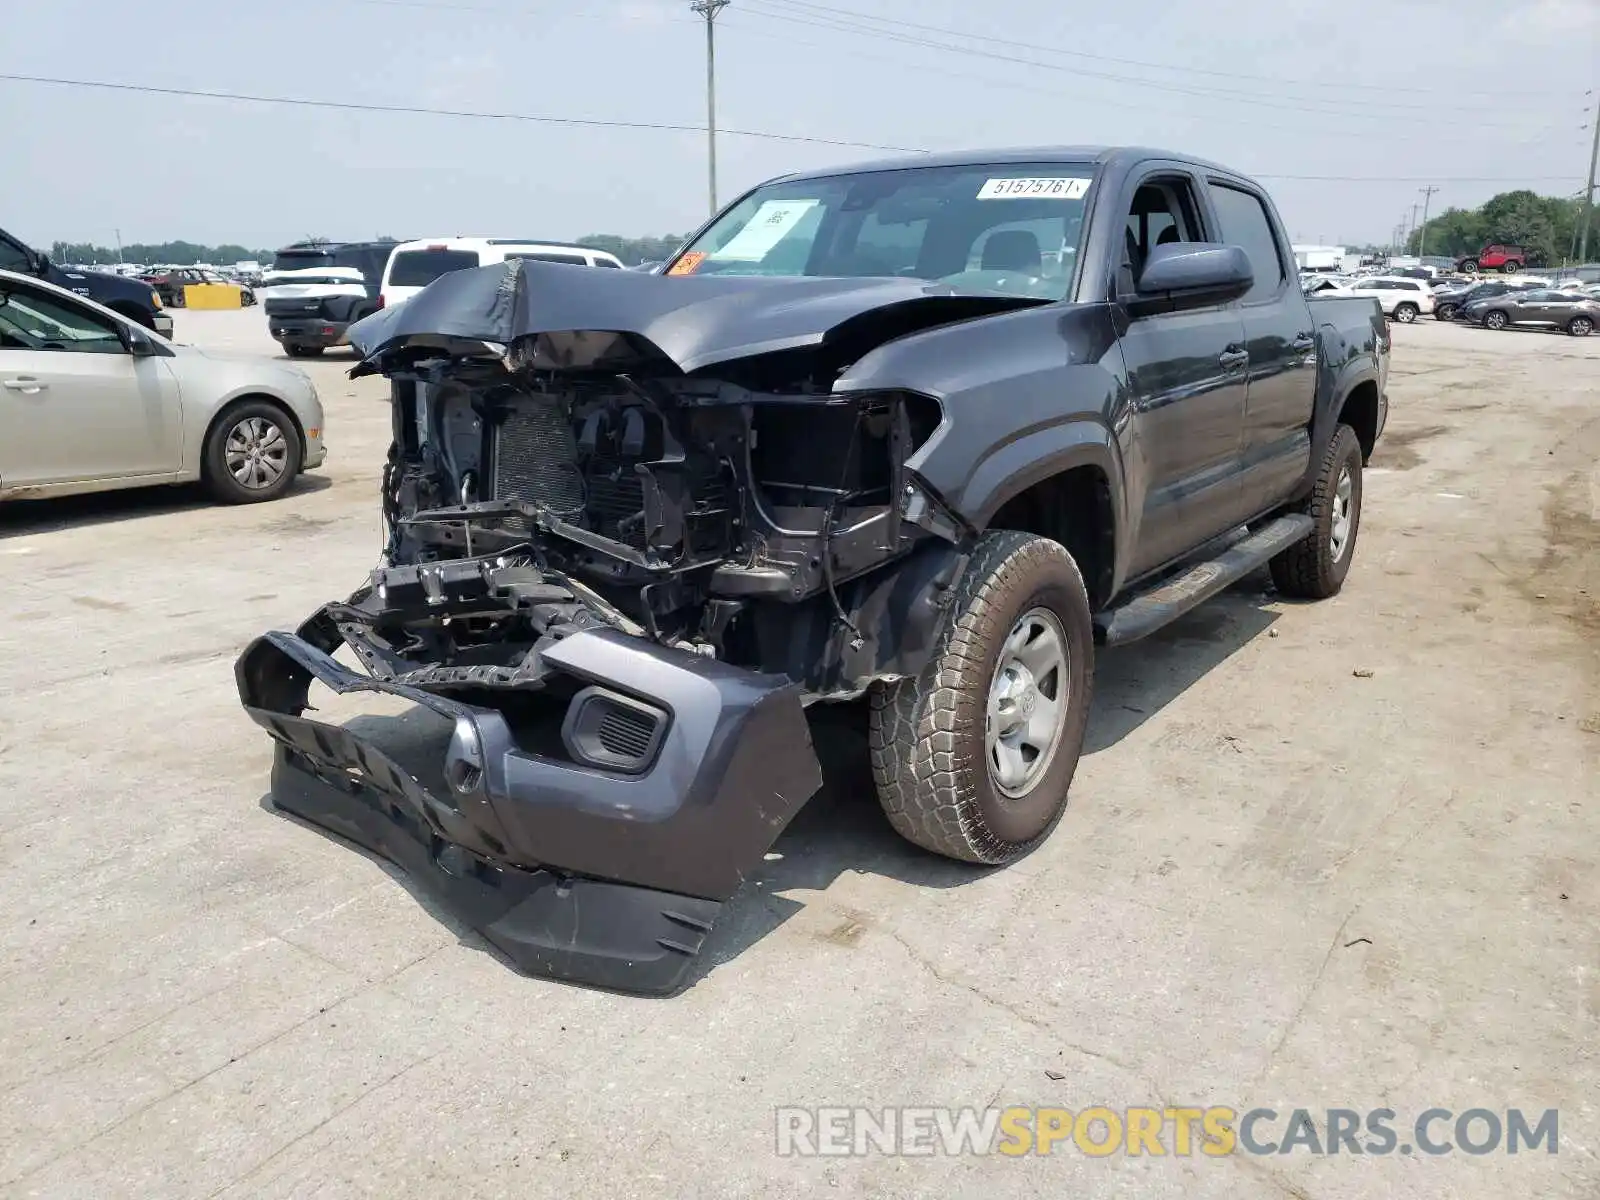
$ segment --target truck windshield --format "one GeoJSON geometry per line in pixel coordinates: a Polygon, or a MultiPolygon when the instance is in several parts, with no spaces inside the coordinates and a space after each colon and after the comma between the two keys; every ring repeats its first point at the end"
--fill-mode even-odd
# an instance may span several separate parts
{"type": "Polygon", "coordinates": [[[1055,299],[1065,296],[1075,266],[1093,167],[1082,163],[1032,163],[995,165],[916,167],[773,183],[756,190],[723,214],[672,262],[665,274],[915,278],[945,283],[965,293],[997,293],[1055,299]]]}

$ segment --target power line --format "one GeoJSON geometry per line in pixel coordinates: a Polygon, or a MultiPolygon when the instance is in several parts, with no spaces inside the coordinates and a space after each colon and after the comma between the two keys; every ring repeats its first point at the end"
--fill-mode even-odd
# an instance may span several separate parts
{"type": "MultiPolygon", "coordinates": [[[[794,0],[764,0],[758,5],[744,4],[744,11],[761,18],[856,35],[863,35],[953,54],[993,60],[1071,74],[1074,78],[1091,79],[1134,85],[1141,88],[1233,104],[1268,105],[1274,108],[1342,118],[1381,120],[1391,124],[1400,119],[1426,124],[1430,127],[1455,126],[1475,129],[1500,128],[1520,130],[1524,127],[1500,122],[1446,120],[1438,117],[1435,105],[1407,106],[1426,110],[1413,117],[1398,117],[1394,112],[1395,104],[1380,105],[1380,112],[1349,111],[1325,106],[1340,103],[1375,103],[1370,101],[1344,102],[1313,97],[1298,97],[1289,100],[1276,96],[1226,89],[1195,87],[1027,58],[968,45],[951,44],[840,18],[803,16],[766,6],[770,3],[790,3],[794,0]]],[[[956,31],[952,36],[970,37],[956,31]]]]}
{"type": "MultiPolygon", "coordinates": [[[[771,31],[747,25],[724,15],[718,24],[734,29],[742,37],[760,38],[779,42],[789,48],[806,47],[825,50],[834,56],[841,55],[905,68],[910,65],[906,59],[872,52],[853,44],[845,45],[796,37],[785,31],[771,31]]],[[[1077,98],[1080,94],[1060,87],[1013,78],[1001,78],[941,66],[939,78],[971,80],[987,87],[1020,90],[1048,96],[1077,98]]],[[[1374,133],[1369,129],[1345,129],[1299,124],[1290,125],[1262,121],[1252,117],[1250,125],[1251,130],[1274,130],[1302,135],[1313,131],[1321,137],[1357,139],[1370,142],[1374,133]]],[[[1173,107],[1168,103],[1131,101],[1119,98],[1116,102],[1117,109],[1156,112],[1171,117],[1173,107]]],[[[1442,144],[1468,145],[1481,150],[1481,135],[1465,139],[1444,134],[1428,137],[1428,144],[1436,147],[1442,144]]],[[[1391,139],[1386,144],[1398,144],[1391,139]]]]}
{"type": "MultiPolygon", "coordinates": [[[[213,90],[171,88],[114,82],[0,73],[0,81],[31,83],[135,93],[338,110],[490,120],[506,120],[569,126],[702,133],[705,128],[699,124],[631,121],[466,110],[322,100],[296,97],[262,96],[213,90]]],[[[1576,181],[1578,176],[1452,177],[1425,176],[1409,177],[1253,173],[1257,179],[1277,181],[1305,181],[1356,184],[1434,183],[1439,184],[1493,184],[1576,181]]],[[[926,147],[913,147],[752,130],[719,128],[719,133],[757,139],[913,154],[934,153],[926,147]]]]}
{"type": "Polygon", "coordinates": [[[1073,58],[1187,74],[1270,83],[1280,85],[1334,88],[1343,91],[1356,90],[1456,96],[1471,95],[1499,98],[1514,96],[1551,98],[1560,94],[1549,92],[1515,92],[1498,89],[1477,91],[1457,88],[1437,89],[1298,79],[1208,69],[1122,58],[1007,39],[894,18],[887,18],[802,0],[770,0],[784,7],[904,28],[1073,58]]]}
{"type": "MultiPolygon", "coordinates": [[[[0,81],[6,81],[148,94],[324,109],[525,122],[576,127],[609,128],[702,133],[703,126],[683,123],[628,121],[518,113],[446,109],[411,105],[391,105],[250,94],[216,90],[188,89],[92,80],[0,73],[0,81]]],[[[924,153],[916,148],[757,130],[722,129],[723,134],[756,139],[908,153],[924,153]]]]}

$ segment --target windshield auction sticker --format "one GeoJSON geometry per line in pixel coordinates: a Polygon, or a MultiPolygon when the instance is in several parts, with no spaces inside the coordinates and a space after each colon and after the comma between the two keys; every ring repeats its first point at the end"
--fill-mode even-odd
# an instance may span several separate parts
{"type": "Polygon", "coordinates": [[[1075,177],[1052,177],[1048,178],[993,178],[986,181],[976,196],[981,200],[1024,198],[1080,199],[1087,193],[1089,178],[1075,177]]]}
{"type": "Polygon", "coordinates": [[[759,262],[820,203],[814,199],[796,200],[770,200],[763,203],[750,220],[729,242],[714,252],[712,257],[720,261],[736,261],[759,262]]]}
{"type": "Polygon", "coordinates": [[[691,251],[682,255],[666,273],[670,275],[689,275],[695,273],[706,257],[705,252],[691,251]]]}

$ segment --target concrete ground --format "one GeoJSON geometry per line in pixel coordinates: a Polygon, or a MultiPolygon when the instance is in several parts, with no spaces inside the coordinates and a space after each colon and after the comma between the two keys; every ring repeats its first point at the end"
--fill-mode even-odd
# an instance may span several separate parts
{"type": "MultiPolygon", "coordinates": [[[[1600,339],[1397,325],[1391,426],[1369,472],[1357,563],[1341,597],[1313,606],[1275,601],[1253,580],[1144,644],[1102,654],[1088,746],[1066,818],[1044,848],[1012,869],[983,873],[914,853],[888,830],[865,783],[860,741],[825,727],[831,778],[718,928],[710,970],[678,999],[635,1000],[525,978],[441,918],[380,864],[264,807],[270,743],[239,709],[230,668],[247,638],[297,620],[360,582],[380,551],[376,491],[389,425],[382,381],[348,382],[338,355],[309,364],[329,407],[330,462],[280,503],[228,510],[175,490],[12,506],[0,518],[0,1095],[0,1193],[59,1197],[803,1196],[1482,1197],[1600,1195],[1600,873],[1600,339]],[[1402,1135],[1425,1108],[1560,1109],[1559,1154],[1089,1157],[1067,1145],[1049,1157],[778,1158],[775,1106],[1011,1105],[1392,1108],[1402,1135]]],[[[178,313],[181,337],[272,356],[260,313],[178,313]]]]}

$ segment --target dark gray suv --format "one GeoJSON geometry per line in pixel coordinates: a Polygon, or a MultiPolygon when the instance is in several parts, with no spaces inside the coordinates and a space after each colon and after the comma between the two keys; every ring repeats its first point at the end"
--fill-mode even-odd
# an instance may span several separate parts
{"type": "Polygon", "coordinates": [[[1573,336],[1588,336],[1600,321],[1600,300],[1580,294],[1547,289],[1535,289],[1478,299],[1461,306],[1456,319],[1478,323],[1489,329],[1500,330],[1515,325],[1536,325],[1559,328],[1573,336]]]}

